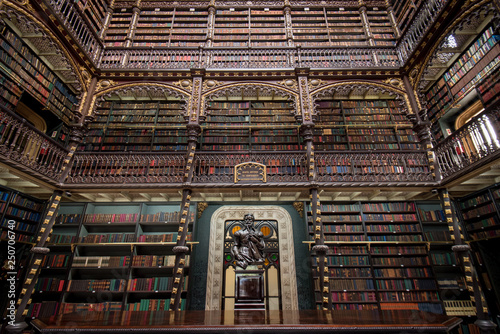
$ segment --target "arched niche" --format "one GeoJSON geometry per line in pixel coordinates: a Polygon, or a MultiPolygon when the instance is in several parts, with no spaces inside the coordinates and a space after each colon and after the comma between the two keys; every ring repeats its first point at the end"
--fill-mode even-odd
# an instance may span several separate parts
{"type": "Polygon", "coordinates": [[[221,310],[222,286],[224,272],[223,265],[224,255],[224,226],[226,220],[238,218],[243,218],[245,214],[252,213],[256,220],[267,219],[277,221],[280,229],[279,235],[280,273],[282,306],[283,310],[298,310],[298,302],[296,272],[292,225],[292,219],[288,212],[282,207],[269,205],[259,206],[230,206],[226,205],[215,211],[211,218],[210,225],[209,249],[207,275],[206,298],[205,310],[221,310]]]}

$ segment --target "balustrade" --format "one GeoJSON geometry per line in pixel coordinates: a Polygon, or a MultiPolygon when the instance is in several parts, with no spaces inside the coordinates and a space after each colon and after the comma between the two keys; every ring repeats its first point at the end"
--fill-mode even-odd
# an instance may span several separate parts
{"type": "Polygon", "coordinates": [[[160,154],[142,153],[101,153],[97,154],[91,153],[81,153],[75,155],[74,161],[71,172],[66,181],[69,184],[79,183],[90,184],[101,183],[99,184],[148,183],[181,183],[184,175],[185,155],[181,154],[172,154],[164,153],[160,154]]]}
{"type": "MultiPolygon", "coordinates": [[[[345,152],[341,153],[324,153],[316,154],[316,170],[318,182],[365,182],[369,185],[378,182],[432,183],[434,180],[431,173],[426,153],[422,152],[409,153],[401,152],[370,153],[345,152]]],[[[184,164],[185,160],[183,155],[162,153],[163,154],[91,153],[77,153],[75,157],[75,161],[67,183],[164,183],[181,183],[184,172],[184,164]]],[[[234,167],[239,164],[247,162],[256,162],[266,166],[266,183],[301,183],[308,182],[309,169],[304,152],[242,153],[209,153],[201,152],[196,154],[193,167],[193,184],[235,184],[234,167]]]]}
{"type": "Polygon", "coordinates": [[[434,179],[430,171],[428,159],[424,152],[415,152],[411,153],[401,152],[370,152],[366,153],[350,152],[348,153],[320,153],[316,154],[316,166],[317,180],[320,182],[367,182],[367,185],[375,184],[372,182],[410,182],[414,183],[425,182],[434,182],[434,179]]]}
{"type": "Polygon", "coordinates": [[[317,49],[293,48],[257,48],[223,49],[210,48],[188,49],[107,49],[103,52],[99,68],[106,69],[181,69],[196,68],[219,69],[272,68],[289,68],[302,67],[335,69],[350,68],[399,68],[402,64],[397,53],[392,49],[327,48],[317,49]]]}
{"type": "Polygon", "coordinates": [[[142,69],[160,69],[167,68],[171,69],[204,68],[218,69],[235,68],[239,69],[250,68],[287,68],[300,67],[323,68],[399,68],[404,64],[438,16],[440,12],[446,5],[449,0],[434,0],[424,2],[409,28],[402,37],[396,48],[379,49],[359,48],[327,48],[323,49],[277,48],[206,49],[201,51],[196,49],[166,49],[154,50],[150,48],[138,49],[103,49],[101,43],[75,5],[67,0],[47,0],[46,4],[51,8],[65,27],[96,65],[101,58],[99,67],[105,69],[123,69],[127,68],[142,69]]]}
{"type": "Polygon", "coordinates": [[[96,65],[102,50],[103,49],[101,43],[93,33],[91,28],[82,16],[73,2],[74,1],[62,0],[49,0],[47,4],[54,12],[67,31],[71,34],[75,41],[77,41],[82,49],[92,61],[96,65]]]}
{"type": "Polygon", "coordinates": [[[306,155],[302,152],[284,153],[286,152],[278,152],[274,153],[222,154],[211,154],[201,153],[196,155],[193,178],[193,183],[234,183],[234,166],[247,162],[254,162],[262,164],[266,166],[266,182],[275,183],[300,182],[304,182],[308,180],[308,172],[306,160],[306,155]]]}
{"type": "Polygon", "coordinates": [[[419,44],[427,31],[434,23],[442,9],[445,7],[449,0],[432,0],[430,1],[424,1],[424,2],[420,10],[413,20],[411,25],[402,37],[398,45],[397,49],[404,64],[419,44]]]}
{"type": "Polygon", "coordinates": [[[435,148],[435,154],[443,180],[447,178],[452,177],[461,171],[465,171],[469,167],[483,159],[496,156],[500,149],[500,138],[498,137],[500,133],[500,108],[498,107],[486,111],[474,118],[447,138],[435,148]]]}
{"type": "Polygon", "coordinates": [[[0,113],[0,157],[6,162],[13,161],[54,180],[56,182],[61,174],[64,161],[69,151],[64,148],[23,120],[8,113],[2,110],[0,113]]]}

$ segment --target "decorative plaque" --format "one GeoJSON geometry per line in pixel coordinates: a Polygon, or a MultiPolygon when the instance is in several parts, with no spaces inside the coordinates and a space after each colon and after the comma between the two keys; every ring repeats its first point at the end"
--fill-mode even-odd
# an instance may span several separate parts
{"type": "Polygon", "coordinates": [[[242,182],[249,183],[255,183],[266,182],[266,166],[262,164],[254,162],[248,162],[239,164],[234,167],[234,183],[242,182]]]}

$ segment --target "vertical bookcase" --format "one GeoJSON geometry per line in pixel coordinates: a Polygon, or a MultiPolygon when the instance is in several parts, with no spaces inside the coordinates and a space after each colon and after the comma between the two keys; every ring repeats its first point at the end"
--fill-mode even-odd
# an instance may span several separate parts
{"type": "Polygon", "coordinates": [[[162,101],[130,102],[105,101],[97,108],[95,119],[89,127],[89,131],[80,146],[80,150],[93,151],[159,151],[163,150],[174,151],[181,151],[186,149],[187,143],[187,131],[185,127],[186,122],[183,116],[184,110],[183,102],[172,100],[160,100],[162,101]]]}
{"type": "Polygon", "coordinates": [[[282,9],[275,9],[277,8],[270,9],[266,8],[262,9],[252,9],[250,11],[250,42],[252,47],[266,47],[287,46],[285,31],[285,24],[284,13],[282,9]]]}
{"type": "Polygon", "coordinates": [[[230,8],[226,9],[217,9],[215,16],[214,34],[213,47],[245,47],[249,46],[250,27],[249,26],[249,9],[245,8],[241,9],[237,8],[230,8]]]}
{"type": "MultiPolygon", "coordinates": [[[[334,202],[321,204],[321,213],[325,242],[329,247],[325,262],[329,272],[332,309],[366,310],[375,309],[387,310],[398,309],[414,309],[443,314],[443,308],[438,292],[438,287],[429,254],[428,243],[424,240],[415,202],[334,202]]],[[[322,300],[318,281],[315,277],[315,284],[318,308],[321,306],[322,300]]],[[[313,223],[309,214],[308,218],[311,240],[314,236],[313,223]]],[[[312,253],[312,265],[317,266],[318,257],[312,253]]]]}
{"type": "Polygon", "coordinates": [[[4,108],[14,111],[20,99],[22,94],[29,94],[64,122],[67,123],[73,119],[73,105],[77,103],[77,98],[68,88],[34,52],[8,27],[4,27],[0,34],[0,81],[2,84],[0,93],[4,108]]]}
{"type": "Polygon", "coordinates": [[[325,100],[318,101],[316,106],[317,116],[314,140],[315,144],[315,150],[417,150],[421,149],[418,137],[412,129],[412,125],[396,100],[325,100]]]}
{"type": "Polygon", "coordinates": [[[104,40],[104,45],[107,47],[124,47],[127,35],[128,35],[133,14],[132,8],[120,8],[119,10],[115,10],[111,16],[111,20],[107,29],[106,30],[106,34],[104,40]]]}
{"type": "Polygon", "coordinates": [[[369,24],[369,28],[374,40],[374,44],[377,46],[396,46],[396,38],[394,34],[394,30],[391,24],[387,11],[384,9],[376,7],[367,8],[366,14],[368,19],[369,24]]]}
{"type": "Polygon", "coordinates": [[[469,197],[460,200],[458,204],[468,237],[472,240],[486,239],[500,236],[500,224],[497,206],[500,198],[500,193],[498,189],[494,188],[489,191],[484,191],[469,197]]]}
{"type": "Polygon", "coordinates": [[[314,8],[312,9],[299,8],[291,10],[292,24],[292,29],[295,45],[307,47],[314,46],[329,46],[330,44],[329,30],[327,28],[327,23],[325,19],[325,13],[323,8],[314,8]]]}
{"type": "Polygon", "coordinates": [[[1,231],[1,240],[9,240],[9,231],[15,232],[15,238],[16,242],[34,243],[36,234],[45,209],[45,202],[14,190],[8,188],[0,187],[0,211],[1,223],[0,227],[1,231]]]}
{"type": "Polygon", "coordinates": [[[331,46],[366,46],[368,45],[366,33],[363,27],[361,16],[357,7],[340,7],[338,8],[332,8],[326,9],[326,15],[327,25],[331,41],[331,46]]]}
{"type": "Polygon", "coordinates": [[[500,71],[493,71],[483,79],[477,87],[478,91],[480,94],[483,104],[486,108],[495,104],[500,100],[500,71]]]}
{"type": "Polygon", "coordinates": [[[471,43],[459,57],[452,62],[450,66],[444,73],[429,89],[425,95],[427,103],[428,115],[429,119],[433,122],[432,130],[435,140],[438,142],[444,139],[446,135],[441,128],[440,119],[449,112],[457,108],[457,103],[470,96],[478,98],[474,95],[478,95],[483,98],[483,103],[487,106],[496,100],[496,90],[498,79],[497,73],[500,62],[500,35],[495,34],[492,26],[488,26],[479,34],[477,39],[471,43]]]}
{"type": "Polygon", "coordinates": [[[478,279],[482,286],[482,290],[487,301],[490,314],[495,315],[499,314],[500,306],[498,302],[500,294],[500,278],[498,254],[498,239],[500,236],[500,186],[496,184],[493,186],[482,190],[463,198],[457,199],[455,203],[458,209],[462,224],[465,231],[466,238],[470,241],[470,245],[472,249],[472,256],[474,265],[477,272],[478,279]]]}
{"type": "MultiPolygon", "coordinates": [[[[36,241],[36,234],[39,229],[41,220],[46,206],[44,201],[40,200],[6,187],[0,187],[0,263],[11,272],[15,272],[16,282],[16,299],[21,291],[20,286],[24,280],[31,255],[30,250],[36,241]],[[10,256],[14,254],[14,259],[10,256]]],[[[7,298],[3,298],[0,302],[0,310],[7,311],[7,298]]],[[[5,290],[4,297],[7,297],[7,290],[5,290]]]]}
{"type": "Polygon", "coordinates": [[[141,10],[138,20],[132,45],[136,47],[167,47],[169,43],[172,25],[173,23],[174,13],[173,9],[155,8],[146,8],[141,10]]]}
{"type": "MultiPolygon", "coordinates": [[[[171,250],[176,245],[179,217],[180,203],[62,203],[58,214],[49,246],[52,252],[44,260],[41,273],[29,312],[29,316],[36,317],[87,310],[168,310],[170,303],[173,269],[175,262],[175,253],[171,250]]],[[[186,276],[183,285],[181,308],[185,309],[188,281],[186,276]]],[[[190,211],[188,241],[194,226],[194,211],[190,211]]],[[[189,275],[189,254],[186,259],[186,275],[189,275]]]]}
{"type": "Polygon", "coordinates": [[[300,150],[302,147],[298,131],[298,124],[292,113],[293,109],[289,102],[260,101],[222,102],[214,101],[210,103],[206,118],[202,124],[201,150],[226,151],[265,151],[300,150]]]}
{"type": "Polygon", "coordinates": [[[196,8],[176,8],[174,11],[174,16],[172,26],[169,47],[194,47],[203,46],[207,36],[208,12],[206,9],[196,8]]]}

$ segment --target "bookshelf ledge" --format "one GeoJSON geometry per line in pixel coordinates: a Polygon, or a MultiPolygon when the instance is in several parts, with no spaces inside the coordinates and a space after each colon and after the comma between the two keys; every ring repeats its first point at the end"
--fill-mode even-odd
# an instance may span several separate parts
{"type": "Polygon", "coordinates": [[[272,311],[243,310],[239,311],[181,311],[177,312],[159,311],[83,312],[67,314],[32,320],[36,333],[54,333],[63,331],[68,328],[81,334],[92,333],[146,333],[155,332],[182,333],[238,333],[249,330],[253,333],[303,333],[307,330],[313,330],[317,332],[325,332],[340,331],[344,333],[447,333],[463,321],[458,318],[417,311],[369,311],[347,310],[323,311],[310,310],[292,311],[272,311]]]}

